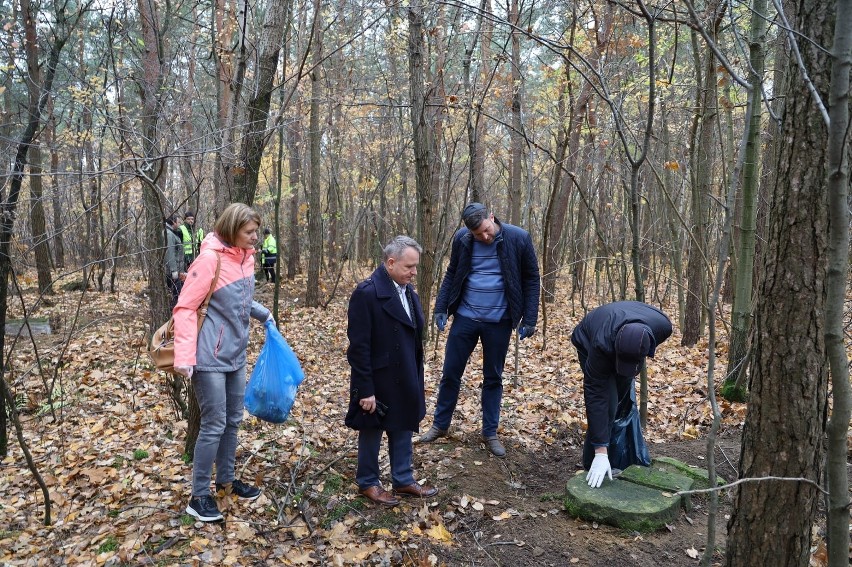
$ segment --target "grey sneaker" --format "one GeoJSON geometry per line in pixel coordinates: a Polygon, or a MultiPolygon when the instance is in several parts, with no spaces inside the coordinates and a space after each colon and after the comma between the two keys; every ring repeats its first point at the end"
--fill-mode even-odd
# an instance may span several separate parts
{"type": "Polygon", "coordinates": [[[506,453],[505,448],[500,441],[496,435],[492,437],[482,437],[482,440],[486,447],[494,456],[499,457],[504,457],[506,453]]]}
{"type": "Polygon", "coordinates": [[[419,437],[417,443],[430,443],[441,437],[447,437],[448,431],[439,428],[433,425],[429,430],[419,437]]]}
{"type": "Polygon", "coordinates": [[[223,520],[223,516],[219,511],[216,502],[212,496],[206,495],[207,496],[192,497],[185,511],[202,522],[214,522],[223,520]]]}

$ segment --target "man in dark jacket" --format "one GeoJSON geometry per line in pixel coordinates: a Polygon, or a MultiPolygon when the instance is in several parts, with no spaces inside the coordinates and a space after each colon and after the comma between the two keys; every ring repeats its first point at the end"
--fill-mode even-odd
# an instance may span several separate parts
{"type": "Polygon", "coordinates": [[[483,343],[483,379],[481,396],[482,414],[482,439],[489,451],[497,457],[505,456],[505,448],[497,437],[503,388],[502,375],[512,330],[517,328],[521,339],[532,336],[536,328],[540,290],[539,268],[534,247],[529,233],[521,228],[499,221],[481,203],[471,203],[463,209],[462,218],[465,226],[454,235],[449,264],[436,301],[434,318],[439,331],[443,331],[450,314],[454,319],[447,341],[442,375],[432,427],[418,440],[426,444],[446,435],[457,403],[462,377],[468,360],[478,341],[483,343]]]}
{"type": "Polygon", "coordinates": [[[420,301],[410,282],[417,272],[421,250],[417,242],[406,236],[396,236],[384,249],[384,263],[356,287],[349,301],[347,334],[349,339],[347,358],[351,368],[350,383],[350,400],[345,424],[359,431],[356,481],[360,493],[379,505],[396,506],[399,502],[397,496],[432,497],[438,490],[427,484],[420,485],[414,478],[412,464],[412,433],[419,430],[419,424],[425,415],[425,405],[422,333],[424,320],[420,301]],[[379,479],[379,453],[383,430],[387,434],[393,492],[385,491],[379,479]]]}
{"type": "Polygon", "coordinates": [[[589,471],[586,478],[590,487],[598,488],[607,474],[612,480],[612,471],[608,456],[611,432],[619,402],[629,395],[634,385],[634,378],[641,370],[646,356],[654,357],[655,349],[672,334],[672,325],[668,317],[660,310],[650,305],[635,301],[620,301],[601,306],[589,312],[574,329],[571,339],[578,352],[579,360],[584,376],[583,382],[587,421],[587,428],[583,456],[583,467],[589,471]]]}

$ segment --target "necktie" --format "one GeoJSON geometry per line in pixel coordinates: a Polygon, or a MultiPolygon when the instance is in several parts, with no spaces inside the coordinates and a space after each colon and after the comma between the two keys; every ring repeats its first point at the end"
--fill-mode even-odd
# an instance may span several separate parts
{"type": "Polygon", "coordinates": [[[410,320],[412,319],[409,305],[407,300],[406,293],[406,288],[403,286],[397,286],[399,296],[405,311],[408,316],[410,320]]]}

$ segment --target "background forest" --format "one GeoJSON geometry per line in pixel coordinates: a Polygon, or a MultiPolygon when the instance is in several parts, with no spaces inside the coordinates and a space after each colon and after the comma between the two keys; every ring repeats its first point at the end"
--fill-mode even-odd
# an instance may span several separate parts
{"type": "MultiPolygon", "coordinates": [[[[672,316],[681,348],[703,348],[702,399],[706,400],[707,463],[713,469],[715,436],[722,418],[715,394],[747,405],[737,477],[787,479],[736,485],[727,532],[726,564],[747,566],[754,555],[773,558],[772,565],[807,565],[818,506],[827,519],[829,554],[836,565],[849,563],[847,449],[849,418],[850,303],[847,298],[849,268],[849,75],[852,64],[852,8],[850,0],[662,1],[553,0],[364,2],[311,0],[113,1],[1,0],[0,144],[5,165],[0,182],[0,320],[56,316],[51,307],[62,304],[64,318],[75,309],[65,292],[110,313],[131,312],[140,325],[110,330],[128,342],[169,317],[163,260],[164,218],[191,209],[206,232],[225,205],[239,200],[255,206],[278,239],[283,287],[275,286],[265,301],[281,315],[333,317],[356,281],[378,262],[381,245],[395,234],[410,234],[424,246],[417,286],[426,311],[432,306],[464,203],[484,201],[500,220],[528,228],[538,249],[543,281],[540,350],[557,349],[577,314],[612,299],[637,299],[662,306],[672,316]]],[[[25,330],[0,339],[3,366],[0,456],[7,455],[16,436],[21,445],[36,426],[17,417],[27,394],[50,400],[67,355],[20,357],[20,349],[37,349],[25,330]]],[[[192,412],[184,383],[172,380],[170,387],[181,418],[192,412]]],[[[716,494],[710,496],[707,565],[713,553],[716,494]]],[[[84,325],[73,318],[65,328],[68,342],[84,325]]],[[[642,418],[647,420],[648,384],[642,376],[642,418]]]]}

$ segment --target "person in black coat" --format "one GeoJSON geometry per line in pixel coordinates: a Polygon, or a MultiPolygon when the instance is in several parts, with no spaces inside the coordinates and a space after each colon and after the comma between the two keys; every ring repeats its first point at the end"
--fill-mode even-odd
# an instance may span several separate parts
{"type": "Polygon", "coordinates": [[[421,485],[414,479],[412,461],[412,438],[425,414],[423,330],[424,318],[419,298],[410,282],[416,274],[422,249],[416,241],[406,236],[396,236],[384,249],[384,262],[370,276],[356,287],[349,301],[347,334],[349,339],[347,358],[351,368],[349,408],[345,420],[346,425],[359,431],[356,480],[359,492],[375,503],[392,507],[399,503],[398,496],[432,497],[438,490],[427,484],[421,485]],[[384,489],[379,478],[379,452],[383,432],[387,434],[393,493],[384,489]]]}
{"type": "Polygon", "coordinates": [[[610,444],[610,435],[619,402],[632,391],[635,376],[639,374],[647,356],[654,357],[655,349],[672,334],[672,325],[668,317],[660,310],[650,305],[635,301],[620,301],[601,306],[589,312],[572,332],[571,341],[576,348],[584,377],[583,382],[587,421],[587,428],[583,456],[583,467],[589,471],[586,478],[590,487],[598,488],[606,475],[613,478],[607,450],[610,444]]]}

